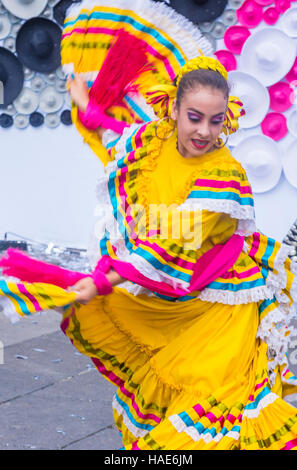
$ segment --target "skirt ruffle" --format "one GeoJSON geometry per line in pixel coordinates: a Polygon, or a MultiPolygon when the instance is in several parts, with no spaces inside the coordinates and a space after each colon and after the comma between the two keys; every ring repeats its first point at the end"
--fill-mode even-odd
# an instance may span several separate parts
{"type": "Polygon", "coordinates": [[[120,288],[114,288],[114,292],[108,296],[96,298],[87,305],[74,304],[66,309],[62,323],[62,329],[79,351],[89,356],[100,373],[116,387],[113,405],[115,423],[122,436],[125,449],[161,450],[232,449],[264,449],[271,450],[297,448],[297,409],[283,400],[289,386],[296,392],[295,380],[290,386],[290,373],[279,366],[275,369],[274,385],[270,382],[266,343],[256,336],[259,320],[258,305],[254,303],[236,306],[217,304],[195,299],[185,303],[174,303],[141,295],[137,297],[120,288]]]}

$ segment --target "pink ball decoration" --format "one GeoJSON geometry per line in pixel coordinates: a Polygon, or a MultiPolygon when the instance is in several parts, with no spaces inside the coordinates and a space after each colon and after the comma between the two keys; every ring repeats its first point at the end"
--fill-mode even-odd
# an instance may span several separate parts
{"type": "Polygon", "coordinates": [[[290,8],[291,4],[291,1],[289,0],[275,0],[275,5],[279,12],[282,13],[283,13],[290,8]]]}
{"type": "Polygon", "coordinates": [[[228,72],[237,68],[237,62],[235,57],[232,52],[231,52],[227,50],[219,50],[214,53],[217,58],[222,65],[224,66],[227,71],[228,72]]]}
{"type": "Polygon", "coordinates": [[[297,81],[297,56],[295,60],[295,61],[291,69],[285,77],[289,83],[294,82],[292,81],[297,81]]]}
{"type": "Polygon", "coordinates": [[[234,25],[226,29],[224,36],[224,41],[226,46],[228,50],[236,54],[240,54],[243,46],[245,42],[251,34],[249,30],[246,27],[238,25],[234,25]]]}
{"type": "Polygon", "coordinates": [[[263,10],[262,6],[261,6],[253,0],[246,0],[243,4],[239,9],[237,9],[236,13],[239,23],[249,28],[253,28],[259,25],[263,17],[263,10]]]}
{"type": "Polygon", "coordinates": [[[276,23],[278,21],[280,14],[276,7],[269,7],[268,9],[264,11],[263,16],[263,21],[269,25],[272,25],[276,23]]]}
{"type": "Polygon", "coordinates": [[[273,1],[275,0],[254,0],[256,3],[262,6],[267,6],[275,2],[273,1]]]}
{"type": "Polygon", "coordinates": [[[284,112],[292,106],[293,102],[292,98],[293,94],[293,91],[290,85],[285,82],[281,81],[271,86],[268,90],[270,97],[270,108],[278,112],[284,112]]]}
{"type": "Polygon", "coordinates": [[[280,113],[272,112],[267,114],[261,124],[261,127],[263,134],[269,137],[275,141],[278,141],[285,137],[288,132],[287,123],[286,117],[280,113]]]}

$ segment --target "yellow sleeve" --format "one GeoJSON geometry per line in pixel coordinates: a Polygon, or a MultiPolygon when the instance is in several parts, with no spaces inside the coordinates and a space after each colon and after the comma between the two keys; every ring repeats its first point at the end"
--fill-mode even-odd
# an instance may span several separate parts
{"type": "Polygon", "coordinates": [[[205,210],[203,210],[202,221],[203,240],[209,239],[213,244],[218,244],[225,243],[233,234],[237,228],[238,220],[225,213],[217,213],[205,210]]]}

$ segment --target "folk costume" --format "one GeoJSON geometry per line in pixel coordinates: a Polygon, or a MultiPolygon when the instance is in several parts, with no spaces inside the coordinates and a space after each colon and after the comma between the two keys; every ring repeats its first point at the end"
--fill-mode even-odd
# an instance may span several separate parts
{"type": "MultiPolygon", "coordinates": [[[[161,450],[222,450],[246,449],[289,450],[297,447],[297,409],[286,401],[294,400],[297,380],[288,368],[286,356],[291,331],[290,320],[296,313],[297,289],[297,265],[290,260],[287,247],[257,230],[252,190],[244,169],[221,141],[216,149],[197,158],[183,158],[177,150],[177,134],[170,119],[170,109],[180,78],[191,69],[207,68],[217,71],[227,78],[226,69],[210,55],[209,46],[196,28],[165,5],[146,1],[134,2],[132,11],[124,0],[105,2],[86,0],[80,5],[71,8],[66,19],[62,44],[62,58],[66,73],[80,73],[90,84],[90,104],[84,114],[73,108],[73,119],[79,131],[104,164],[105,173],[98,183],[98,212],[93,247],[89,250],[94,269],[91,274],[100,294],[86,305],[76,303],[76,293],[65,290],[85,275],[41,263],[11,249],[1,263],[5,274],[17,277],[23,282],[0,281],[0,294],[16,315],[26,315],[43,309],[61,307],[64,311],[61,328],[77,349],[91,358],[100,373],[117,387],[113,402],[115,423],[122,436],[124,449],[161,450]],[[149,219],[151,206],[165,205],[170,217],[164,221],[167,237],[162,237],[162,214],[149,219]],[[127,281],[111,289],[104,275],[112,267],[127,281]],[[123,73],[120,77],[107,66],[115,57],[119,58],[123,73]],[[112,79],[109,83],[111,102],[102,86],[109,70],[112,79]],[[110,126],[100,141],[95,128],[104,123],[110,126]],[[187,222],[187,230],[176,235],[175,226],[181,219],[187,222]],[[137,56],[137,65],[132,73],[132,49],[137,56]],[[124,39],[128,46],[123,58],[121,47],[124,39]],[[121,58],[131,65],[123,69],[121,58]],[[115,88],[120,79],[122,88],[115,88]]],[[[228,134],[237,130],[243,104],[235,97],[230,97],[224,131],[228,134]]]]}

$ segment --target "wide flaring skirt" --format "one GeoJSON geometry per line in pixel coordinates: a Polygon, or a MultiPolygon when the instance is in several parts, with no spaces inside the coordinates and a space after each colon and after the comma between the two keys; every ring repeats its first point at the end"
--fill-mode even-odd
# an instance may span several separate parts
{"type": "Polygon", "coordinates": [[[75,303],[66,308],[61,326],[64,332],[80,352],[90,357],[100,373],[116,387],[113,405],[115,423],[122,436],[124,449],[163,450],[256,450],[285,450],[297,448],[297,409],[282,399],[290,392],[288,382],[283,379],[289,372],[278,367],[274,383],[270,383],[268,372],[267,345],[256,336],[259,320],[258,303],[227,305],[194,299],[186,302],[172,302],[144,295],[134,296],[122,288],[115,287],[112,294],[102,297],[97,296],[87,305],[75,303]]]}

